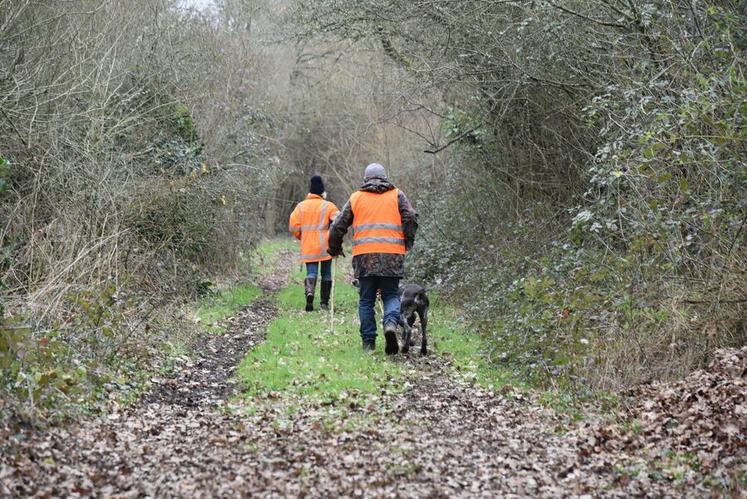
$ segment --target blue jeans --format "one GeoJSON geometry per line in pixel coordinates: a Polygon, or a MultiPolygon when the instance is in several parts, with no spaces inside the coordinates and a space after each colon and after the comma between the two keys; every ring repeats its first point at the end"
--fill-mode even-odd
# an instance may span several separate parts
{"type": "Polygon", "coordinates": [[[312,262],[306,263],[307,274],[306,277],[309,278],[317,278],[319,271],[319,263],[321,263],[321,271],[322,281],[332,281],[331,266],[332,260],[326,260],[321,262],[312,262]]]}
{"type": "Polygon", "coordinates": [[[364,277],[359,279],[359,304],[360,334],[362,339],[375,339],[377,334],[377,329],[375,311],[375,306],[377,290],[381,290],[381,295],[384,307],[384,313],[383,324],[393,323],[398,325],[400,314],[399,278],[393,277],[364,277]]]}

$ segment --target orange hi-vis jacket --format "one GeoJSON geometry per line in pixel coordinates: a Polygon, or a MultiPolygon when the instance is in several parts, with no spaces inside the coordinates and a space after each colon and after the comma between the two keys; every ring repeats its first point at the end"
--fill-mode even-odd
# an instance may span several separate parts
{"type": "Polygon", "coordinates": [[[289,222],[289,230],[295,237],[301,241],[301,260],[305,263],[324,261],[332,258],[327,252],[328,247],[329,227],[331,222],[339,212],[338,208],[332,203],[315,194],[308,194],[305,200],[299,203],[291,214],[289,222]]]}
{"type": "Polygon", "coordinates": [[[351,195],[350,202],[353,215],[352,231],[353,237],[353,256],[370,253],[406,254],[405,239],[398,202],[398,189],[394,188],[382,193],[363,191],[357,191],[351,195]]]}

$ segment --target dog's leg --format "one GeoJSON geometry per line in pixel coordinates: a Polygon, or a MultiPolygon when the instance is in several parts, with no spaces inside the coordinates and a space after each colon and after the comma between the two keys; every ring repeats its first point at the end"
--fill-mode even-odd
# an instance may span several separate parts
{"type": "Polygon", "coordinates": [[[427,322],[427,308],[424,306],[418,310],[418,314],[420,319],[421,339],[421,348],[420,352],[422,356],[427,354],[427,338],[426,334],[427,322]]]}
{"type": "MultiPolygon", "coordinates": [[[[414,325],[416,318],[415,312],[413,312],[407,319],[407,321],[406,321],[410,328],[414,325]]],[[[410,341],[409,345],[414,347],[415,342],[414,338],[411,334],[410,339],[410,341]]]]}
{"type": "Polygon", "coordinates": [[[400,322],[402,326],[404,331],[404,335],[403,344],[401,351],[405,354],[409,352],[409,348],[411,345],[411,334],[412,330],[408,320],[402,313],[400,316],[400,322]]]}

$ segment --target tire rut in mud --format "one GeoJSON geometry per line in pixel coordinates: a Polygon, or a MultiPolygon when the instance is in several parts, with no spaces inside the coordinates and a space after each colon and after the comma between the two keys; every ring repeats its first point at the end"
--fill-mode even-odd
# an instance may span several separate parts
{"type": "Polygon", "coordinates": [[[143,400],[144,404],[154,403],[171,404],[190,407],[223,405],[236,391],[236,380],[232,378],[236,368],[248,351],[264,340],[267,326],[277,315],[274,296],[286,283],[291,265],[292,257],[289,252],[285,251],[280,254],[280,262],[276,271],[261,276],[258,283],[264,295],[225,321],[226,331],[222,334],[202,334],[194,343],[190,349],[197,356],[189,359],[182,358],[182,366],[175,373],[163,380],[155,378],[155,385],[143,400]]]}
{"type": "Polygon", "coordinates": [[[236,392],[235,381],[232,377],[237,365],[249,350],[264,340],[266,325],[278,314],[272,298],[260,298],[226,321],[227,329],[224,334],[204,334],[192,346],[191,350],[199,353],[197,357],[182,360],[181,368],[166,379],[154,379],[154,386],[144,399],[143,404],[161,403],[191,407],[221,405],[236,392]]]}

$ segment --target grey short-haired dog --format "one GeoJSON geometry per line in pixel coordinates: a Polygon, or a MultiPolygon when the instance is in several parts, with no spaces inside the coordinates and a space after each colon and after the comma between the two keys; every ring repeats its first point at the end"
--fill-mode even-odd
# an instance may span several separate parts
{"type": "Polygon", "coordinates": [[[404,330],[404,334],[402,352],[407,353],[412,343],[412,327],[415,321],[419,317],[421,334],[421,344],[420,351],[421,355],[427,355],[427,341],[426,330],[428,318],[429,301],[426,292],[426,288],[416,284],[407,284],[400,287],[401,306],[400,311],[401,315],[400,320],[400,324],[404,330]]]}

